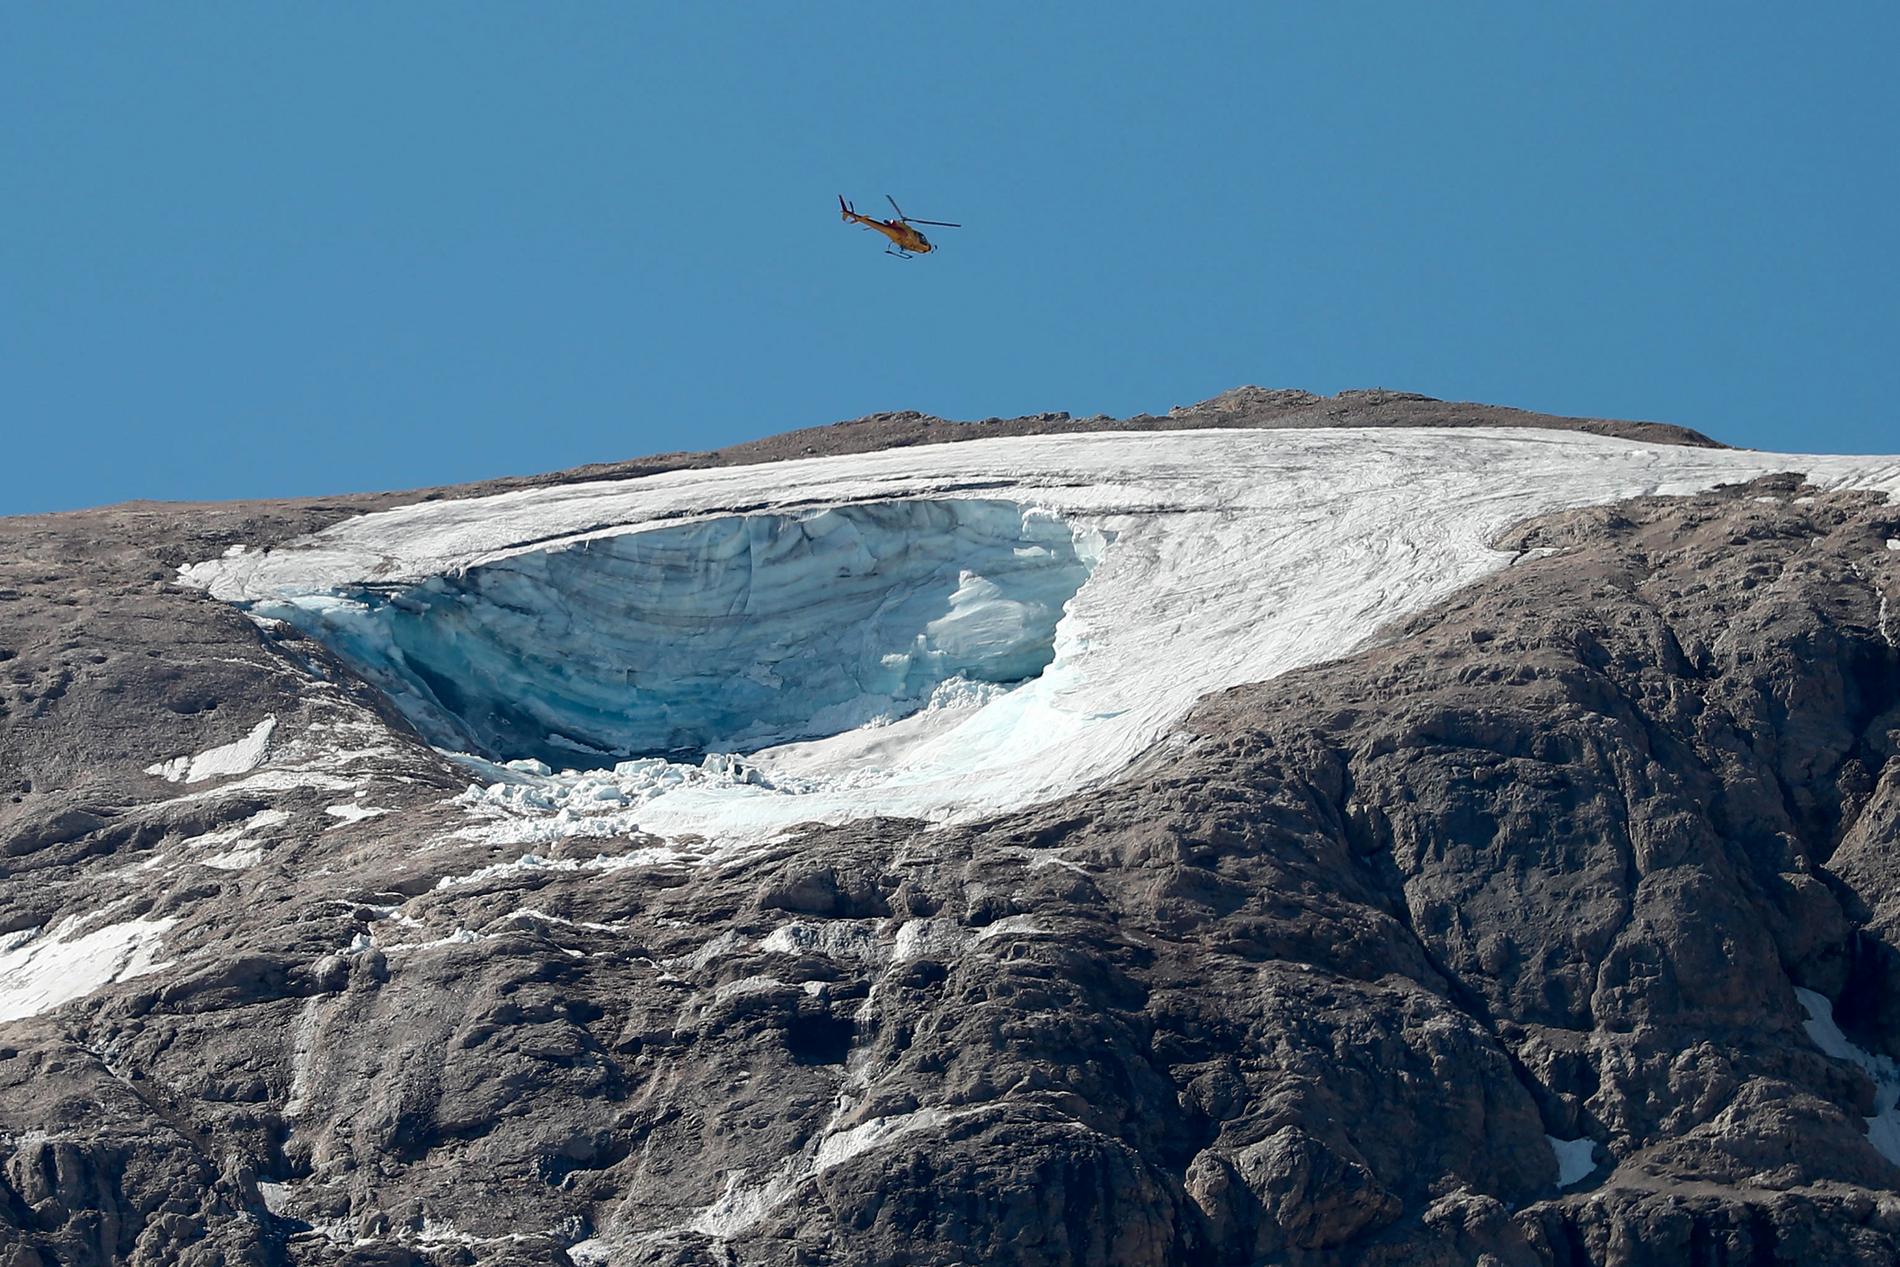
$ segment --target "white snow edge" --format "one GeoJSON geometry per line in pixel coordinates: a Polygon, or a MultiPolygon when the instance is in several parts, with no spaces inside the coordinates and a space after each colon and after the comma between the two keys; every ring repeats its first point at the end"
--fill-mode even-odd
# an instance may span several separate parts
{"type": "Polygon", "coordinates": [[[197,783],[214,777],[248,773],[258,767],[267,755],[270,739],[277,720],[274,715],[263,719],[243,739],[189,756],[180,756],[146,767],[144,772],[162,777],[171,782],[197,783]]]}
{"type": "Polygon", "coordinates": [[[1556,1159],[1559,1171],[1557,1186],[1561,1189],[1572,1186],[1586,1179],[1598,1167],[1594,1157],[1595,1141],[1587,1137],[1571,1140],[1563,1140],[1547,1134],[1546,1139],[1556,1159]]]}
{"type": "Polygon", "coordinates": [[[1810,989],[1796,987],[1794,993],[1810,1018],[1803,1025],[1811,1040],[1825,1055],[1857,1065],[1877,1086],[1875,1115],[1866,1118],[1869,1143],[1889,1161],[1900,1166],[1900,1066],[1890,1057],[1870,1053],[1847,1038],[1834,1018],[1832,1003],[1824,996],[1810,989]]]}

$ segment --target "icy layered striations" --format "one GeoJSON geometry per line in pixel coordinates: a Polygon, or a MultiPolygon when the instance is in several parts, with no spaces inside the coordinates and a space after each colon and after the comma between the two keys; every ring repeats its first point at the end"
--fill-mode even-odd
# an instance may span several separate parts
{"type": "Polygon", "coordinates": [[[920,710],[944,682],[1013,683],[1033,678],[1052,662],[1056,625],[1101,548],[1099,532],[1076,533],[1054,514],[989,500],[905,500],[833,507],[793,515],[753,514],[597,538],[441,575],[393,594],[304,595],[258,605],[258,612],[295,623],[341,651],[390,694],[433,743],[504,759],[537,758],[555,766],[600,765],[634,755],[749,751],[896,719],[920,710]]]}
{"type": "MultiPolygon", "coordinates": [[[[1891,458],[1821,457],[1643,444],[1604,436],[1514,429],[1119,432],[996,439],[549,487],[466,500],[429,502],[353,519],[286,547],[199,563],[184,574],[222,599],[316,610],[344,595],[443,586],[435,604],[480,602],[492,574],[543,593],[557,554],[575,563],[646,536],[703,528],[712,536],[676,535],[670,545],[711,550],[719,524],[739,516],[802,520],[813,510],[962,502],[1039,508],[1055,518],[1021,517],[1027,534],[1041,521],[1054,537],[1023,544],[1056,553],[1010,583],[1023,608],[1062,609],[1051,639],[1026,638],[1002,659],[1048,666],[1015,687],[956,679],[971,656],[903,664],[901,685],[854,650],[800,666],[795,709],[711,707],[714,699],[735,699],[705,684],[674,688],[673,701],[692,697],[702,726],[689,743],[716,747],[719,736],[772,745],[747,757],[746,768],[655,765],[646,760],[570,775],[500,767],[469,800],[483,832],[537,847],[557,835],[605,836],[635,830],[753,841],[808,821],[842,821],[875,813],[961,820],[1054,798],[1117,774],[1159,740],[1204,694],[1353,652],[1386,626],[1513,562],[1489,543],[1527,516],[1643,495],[1692,493],[1770,473],[1796,470],[1822,488],[1900,489],[1900,465],[1891,458]],[[775,736],[816,733],[817,683],[849,662],[872,676],[834,679],[838,694],[921,693],[932,674],[945,679],[911,715],[852,724],[848,700],[829,737],[786,743],[775,736]],[[1064,533],[1079,565],[1106,543],[1065,606],[1057,596],[1082,574],[1057,549],[1064,533]]],[[[516,680],[510,726],[524,734],[559,714],[568,741],[630,748],[629,738],[594,731],[597,703],[548,700],[554,677],[516,680]]],[[[788,600],[816,600],[828,586],[791,587],[773,620],[809,636],[825,623],[788,600]]],[[[890,628],[913,641],[886,650],[911,656],[915,636],[927,630],[914,613],[890,628]]],[[[686,676],[702,677],[703,638],[673,661],[686,676]]],[[[606,764],[596,753],[548,753],[548,765],[606,764]]],[[[696,575],[709,585],[729,581],[725,566],[696,575]]],[[[499,679],[477,689],[499,702],[507,692],[499,679]]],[[[670,720],[646,733],[677,742],[670,720]]]]}

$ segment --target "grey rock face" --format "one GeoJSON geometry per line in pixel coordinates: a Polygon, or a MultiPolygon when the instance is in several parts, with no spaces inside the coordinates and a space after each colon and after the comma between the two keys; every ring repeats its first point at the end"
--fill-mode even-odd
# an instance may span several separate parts
{"type": "MultiPolygon", "coordinates": [[[[1411,1264],[1888,1263],[1900,1258],[1900,1169],[1868,1142],[1877,1091],[1863,1071],[1815,1046],[1795,986],[1827,998],[1850,1040],[1900,1056],[1895,927],[1900,918],[1900,655],[1883,598],[1900,592],[1900,507],[1780,481],[1566,514],[1517,528],[1521,563],[1352,657],[1207,699],[1186,730],[1111,787],[978,825],[930,830],[895,819],[812,829],[717,867],[639,839],[568,840],[527,866],[443,803],[467,782],[317,645],[169,583],[169,565],[298,534],[379,499],[187,509],[143,505],[0,524],[0,935],[76,919],[71,937],[167,919],[165,964],[0,1028],[0,1263],[629,1263],[1411,1264]],[[271,779],[238,770],[171,782],[152,763],[246,740],[270,717],[271,779]],[[351,787],[299,772],[294,745],[315,726],[356,737],[351,787]],[[1596,1170],[1562,1190],[1550,1138],[1591,1141],[1596,1170]],[[201,865],[255,846],[255,864],[201,865]]],[[[1430,410],[1414,397],[1315,403],[1244,393],[1200,411],[1430,410]]]]}

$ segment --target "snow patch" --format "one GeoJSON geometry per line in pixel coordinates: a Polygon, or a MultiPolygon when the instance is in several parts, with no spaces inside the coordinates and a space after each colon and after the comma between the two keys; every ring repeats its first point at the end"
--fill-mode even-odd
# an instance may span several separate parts
{"type": "Polygon", "coordinates": [[[1804,1027],[1814,1044],[1828,1056],[1857,1065],[1876,1085],[1876,1112],[1867,1119],[1869,1143],[1891,1162],[1900,1166],[1900,1066],[1890,1057],[1870,1053],[1847,1038],[1834,1019],[1832,1003],[1824,996],[1807,988],[1795,987],[1795,996],[1809,1015],[1804,1027]]]}
{"type": "Polygon", "coordinates": [[[386,952],[403,952],[427,950],[448,946],[472,944],[500,934],[482,934],[464,927],[458,927],[454,932],[442,937],[420,942],[395,943],[379,946],[386,952]]]}
{"type": "MultiPolygon", "coordinates": [[[[252,815],[241,823],[188,838],[180,843],[183,849],[195,852],[225,846],[234,846],[215,854],[190,858],[196,864],[224,870],[241,870],[257,864],[262,858],[262,842],[247,838],[288,822],[291,816],[287,811],[267,808],[252,815]]],[[[158,861],[153,858],[146,865],[158,861]]]]}
{"type": "Polygon", "coordinates": [[[714,1004],[721,1004],[732,998],[775,993],[789,988],[787,984],[779,979],[761,975],[752,975],[734,981],[723,983],[714,988],[713,999],[714,1004]]]}
{"type": "Polygon", "coordinates": [[[318,1052],[324,1011],[330,1004],[323,996],[314,996],[305,1001],[292,1034],[291,1063],[291,1081],[283,1108],[283,1116],[292,1121],[302,1112],[307,1102],[311,1072],[318,1052]]]}
{"type": "Polygon", "coordinates": [[[368,806],[353,802],[347,802],[325,807],[326,815],[343,820],[326,830],[332,830],[392,812],[388,809],[368,806]]]}
{"type": "Polygon", "coordinates": [[[933,1107],[922,1108],[906,1114],[877,1118],[843,1130],[835,1131],[823,1137],[813,1159],[812,1173],[820,1173],[873,1149],[887,1145],[906,1135],[938,1127],[985,1112],[995,1105],[979,1105],[957,1110],[949,1110],[933,1107]]]}
{"type": "Polygon", "coordinates": [[[12,936],[0,951],[0,1022],[41,1014],[113,983],[162,969],[169,964],[156,959],[163,934],[177,922],[173,918],[129,920],[74,936],[82,917],[70,916],[42,938],[36,929],[12,936]]]}
{"type": "Polygon", "coordinates": [[[289,812],[277,809],[265,809],[252,815],[239,824],[189,837],[180,843],[183,848],[196,850],[231,843],[242,839],[248,835],[284,824],[290,820],[289,812]]]}
{"type": "Polygon", "coordinates": [[[889,1145],[905,1136],[999,1109],[998,1105],[988,1104],[952,1109],[925,1107],[906,1114],[878,1118],[843,1129],[833,1129],[843,1107],[820,1133],[816,1148],[808,1153],[786,1158],[763,1184],[746,1185],[744,1171],[730,1171],[720,1197],[699,1212],[689,1227],[703,1234],[729,1240],[745,1233],[774,1208],[792,1197],[800,1186],[817,1175],[866,1152],[889,1145]]]}
{"type": "Polygon", "coordinates": [[[953,959],[971,940],[971,933],[953,920],[941,917],[908,920],[899,927],[895,936],[892,957],[894,963],[902,963],[920,959],[953,959]]]}
{"type": "Polygon", "coordinates": [[[1557,1185],[1561,1189],[1577,1184],[1587,1178],[1598,1167],[1594,1157],[1595,1141],[1587,1137],[1566,1141],[1550,1135],[1545,1135],[1556,1159],[1559,1171],[1557,1185]]]}
{"type": "Polygon", "coordinates": [[[743,1169],[728,1172],[724,1189],[715,1201],[702,1209],[689,1225],[691,1230],[717,1238],[730,1239],[745,1232],[792,1194],[801,1175],[798,1158],[787,1158],[776,1172],[762,1185],[750,1186],[743,1183],[746,1173],[743,1169]]]}
{"type": "Polygon", "coordinates": [[[272,1215],[281,1216],[286,1212],[293,1194],[293,1185],[287,1182],[279,1182],[259,1180],[256,1185],[261,1199],[267,1211],[272,1215]]]}
{"type": "Polygon", "coordinates": [[[222,800],[246,793],[280,792],[313,789],[335,792],[355,790],[361,781],[312,768],[262,770],[230,783],[173,798],[164,804],[181,804],[212,800],[222,800]]]}
{"type": "Polygon", "coordinates": [[[181,756],[146,767],[144,772],[160,776],[171,782],[195,783],[214,777],[244,774],[256,769],[264,760],[276,722],[274,715],[261,720],[243,739],[189,756],[181,756]]]}
{"type": "Polygon", "coordinates": [[[760,941],[762,951],[792,954],[812,954],[830,958],[875,960],[883,956],[877,937],[875,921],[797,921],[780,927],[760,941]]]}
{"type": "Polygon", "coordinates": [[[1001,937],[1030,937],[1055,935],[1051,930],[1037,923],[1033,916],[1016,915],[998,919],[978,930],[975,935],[978,941],[986,941],[1001,937]]]}
{"type": "Polygon", "coordinates": [[[256,865],[262,860],[262,848],[258,846],[245,847],[194,860],[200,865],[221,870],[244,870],[256,865]]]}
{"type": "Polygon", "coordinates": [[[509,913],[508,919],[522,918],[564,926],[607,932],[616,932],[623,931],[629,926],[625,923],[611,924],[602,922],[580,921],[553,915],[532,907],[519,907],[509,913]]]}

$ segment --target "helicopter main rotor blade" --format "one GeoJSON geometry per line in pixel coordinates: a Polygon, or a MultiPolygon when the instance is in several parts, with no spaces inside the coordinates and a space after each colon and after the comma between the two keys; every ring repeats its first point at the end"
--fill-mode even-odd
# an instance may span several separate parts
{"type": "Polygon", "coordinates": [[[932,221],[928,220],[910,220],[906,223],[931,225],[941,227],[964,227],[957,223],[932,221]]]}
{"type": "Polygon", "coordinates": [[[904,214],[902,213],[901,209],[891,196],[887,194],[887,200],[895,211],[899,221],[905,220],[904,214]]]}

